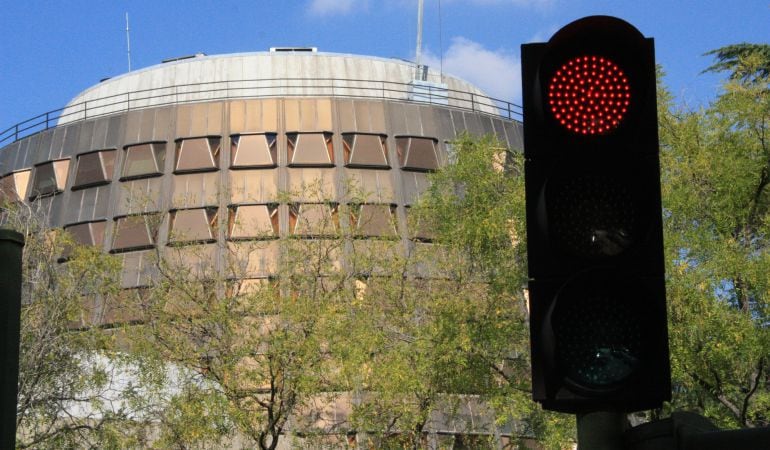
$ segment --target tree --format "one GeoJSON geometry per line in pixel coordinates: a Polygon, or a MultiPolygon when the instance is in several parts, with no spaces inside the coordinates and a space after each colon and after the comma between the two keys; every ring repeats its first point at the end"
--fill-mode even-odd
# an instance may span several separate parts
{"type": "Polygon", "coordinates": [[[731,72],[722,92],[714,103],[701,111],[689,111],[674,107],[667,92],[660,90],[659,101],[663,200],[666,238],[672,372],[675,389],[671,408],[696,409],[722,426],[735,427],[765,426],[770,424],[770,392],[768,380],[770,357],[769,279],[770,267],[770,193],[767,188],[770,181],[770,106],[768,46],[742,44],[721,48],[709,53],[716,56],[717,62],[706,70],[731,72]]]}
{"type": "Polygon", "coordinates": [[[17,447],[23,448],[100,447],[120,447],[137,444],[141,436],[131,418],[136,411],[132,392],[117,382],[126,367],[123,363],[126,359],[115,344],[113,333],[94,326],[99,323],[101,314],[109,310],[118,292],[119,264],[111,257],[94,248],[78,245],[69,234],[59,229],[49,229],[47,219],[37,208],[41,202],[31,204],[3,203],[1,212],[2,226],[17,230],[24,235],[26,241],[23,253],[23,273],[17,421],[17,447]]]}
{"type": "MultiPolygon", "coordinates": [[[[354,265],[357,273],[365,275],[355,301],[351,303],[344,326],[363,345],[353,348],[359,353],[344,356],[350,388],[360,394],[351,419],[356,428],[376,436],[378,446],[425,447],[428,429],[437,425],[454,426],[459,433],[488,433],[490,446],[499,425],[521,438],[540,438],[552,448],[562,448],[573,436],[572,418],[543,412],[531,400],[527,315],[524,231],[523,157],[503,147],[492,138],[476,139],[464,136],[452,144],[454,162],[431,176],[431,187],[408,213],[411,236],[417,237],[404,253],[385,251],[367,255],[354,265]],[[484,411],[476,416],[475,429],[469,425],[468,408],[484,411]]],[[[483,440],[474,442],[474,446],[486,445],[483,440]]]]}
{"type": "Polygon", "coordinates": [[[707,68],[704,72],[721,72],[726,71],[730,72],[729,78],[734,81],[738,81],[744,84],[761,83],[766,80],[770,75],[770,45],[766,44],[758,44],[743,43],[727,46],[707,52],[706,55],[715,55],[716,63],[707,68]]]}

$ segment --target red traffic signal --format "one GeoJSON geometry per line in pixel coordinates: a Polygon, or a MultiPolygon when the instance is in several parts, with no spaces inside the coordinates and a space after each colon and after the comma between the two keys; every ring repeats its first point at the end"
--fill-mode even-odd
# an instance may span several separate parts
{"type": "Polygon", "coordinates": [[[547,409],[569,412],[587,412],[597,410],[636,410],[656,407],[671,396],[666,318],[653,43],[627,22],[608,16],[592,16],[575,21],[558,31],[547,43],[522,45],[525,166],[531,339],[534,398],[547,409]]]}

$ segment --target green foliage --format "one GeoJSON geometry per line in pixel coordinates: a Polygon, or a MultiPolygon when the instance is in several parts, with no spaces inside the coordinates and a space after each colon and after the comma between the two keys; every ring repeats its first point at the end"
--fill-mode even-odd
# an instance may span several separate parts
{"type": "Polygon", "coordinates": [[[17,419],[17,446],[21,448],[56,448],[82,446],[95,446],[107,448],[119,448],[139,442],[130,418],[132,405],[109,402],[119,397],[119,388],[113,384],[114,376],[123,369],[123,357],[110,332],[93,327],[100,319],[101,312],[109,309],[119,289],[119,261],[97,249],[77,245],[65,231],[48,229],[47,218],[33,207],[16,203],[2,205],[2,225],[24,234],[22,301],[17,419]],[[96,301],[101,302],[102,308],[95,308],[96,301]]]}
{"type": "Polygon", "coordinates": [[[760,44],[743,43],[726,46],[707,52],[706,55],[714,55],[717,62],[705,70],[705,72],[719,72],[726,71],[730,72],[730,79],[746,83],[750,83],[761,82],[770,76],[770,45],[766,44],[760,44]]]}
{"type": "Polygon", "coordinates": [[[671,408],[698,410],[721,426],[734,427],[763,426],[770,424],[768,379],[770,356],[770,319],[768,307],[770,288],[770,195],[767,186],[770,181],[770,144],[767,140],[770,123],[770,93],[768,89],[769,46],[741,44],[714,50],[718,62],[707,70],[714,71],[730,70],[731,76],[718,99],[705,110],[689,111],[674,107],[667,92],[661,89],[659,105],[663,196],[666,240],[672,371],[675,387],[671,408]]]}

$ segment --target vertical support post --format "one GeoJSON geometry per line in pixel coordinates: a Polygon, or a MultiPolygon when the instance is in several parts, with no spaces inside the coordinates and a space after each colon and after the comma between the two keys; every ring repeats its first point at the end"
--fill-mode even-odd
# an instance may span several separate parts
{"type": "Polygon", "coordinates": [[[24,237],[21,233],[8,229],[0,231],[0,356],[0,448],[15,449],[18,371],[19,367],[20,318],[21,300],[22,265],[22,251],[24,244],[24,237]]]}
{"type": "Polygon", "coordinates": [[[624,413],[612,411],[598,411],[589,413],[577,415],[577,435],[578,445],[577,450],[623,450],[623,433],[627,427],[627,421],[624,413]]]}

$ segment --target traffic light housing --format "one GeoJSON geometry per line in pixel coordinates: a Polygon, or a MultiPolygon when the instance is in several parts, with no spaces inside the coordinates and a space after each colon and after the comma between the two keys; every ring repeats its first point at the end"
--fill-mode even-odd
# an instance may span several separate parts
{"type": "Polygon", "coordinates": [[[546,43],[522,44],[525,171],[533,396],[545,409],[577,413],[604,410],[631,411],[658,407],[671,396],[666,312],[657,129],[654,41],[623,20],[606,16],[593,16],[580,19],[562,28],[546,43]]]}

